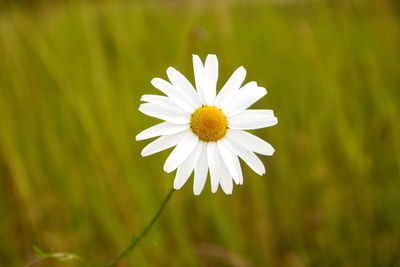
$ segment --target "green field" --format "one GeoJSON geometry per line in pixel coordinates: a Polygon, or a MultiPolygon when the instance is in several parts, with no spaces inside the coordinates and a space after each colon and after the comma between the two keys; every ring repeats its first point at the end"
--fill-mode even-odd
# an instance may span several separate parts
{"type": "Polygon", "coordinates": [[[273,157],[260,156],[267,168],[267,174],[260,177],[243,164],[244,186],[235,186],[232,196],[227,196],[220,190],[212,195],[209,180],[201,196],[192,195],[192,177],[182,190],[176,192],[156,225],[128,258],[120,262],[121,266],[400,266],[400,7],[397,1],[219,1],[103,1],[71,1],[55,4],[50,1],[0,5],[0,266],[25,266],[35,258],[34,245],[48,252],[72,252],[87,260],[61,263],[50,258],[32,266],[90,266],[110,260],[127,245],[132,235],[139,232],[150,220],[173,184],[174,174],[164,174],[162,167],[169,150],[143,159],[139,153],[148,141],[135,142],[135,134],[158,122],[138,112],[139,99],[142,94],[158,92],[149,82],[154,77],[166,78],[166,67],[174,66],[193,81],[192,54],[199,54],[203,60],[208,53],[216,53],[220,61],[220,87],[238,66],[244,65],[248,73],[247,81],[254,80],[268,89],[268,95],[254,106],[273,109],[280,122],[277,126],[254,132],[275,146],[276,152],[273,157]]]}

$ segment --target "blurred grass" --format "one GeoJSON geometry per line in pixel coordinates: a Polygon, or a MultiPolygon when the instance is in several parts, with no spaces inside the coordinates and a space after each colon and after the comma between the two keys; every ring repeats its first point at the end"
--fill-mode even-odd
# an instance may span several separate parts
{"type": "MultiPolygon", "coordinates": [[[[60,4],[6,7],[0,15],[0,266],[22,266],[34,258],[32,244],[51,252],[72,252],[96,262],[109,260],[126,245],[132,234],[139,232],[150,219],[172,185],[174,175],[162,173],[162,164],[169,152],[142,159],[139,152],[146,142],[134,142],[134,135],[157,122],[137,112],[140,94],[157,92],[148,82],[155,76],[166,77],[165,69],[172,65],[192,78],[191,53],[197,53],[204,59],[207,53],[216,53],[220,60],[220,86],[237,66],[244,65],[248,71],[248,80],[255,80],[270,92],[256,107],[273,108],[280,121],[276,127],[256,131],[259,135],[274,145],[277,151],[272,158],[261,157],[267,167],[267,174],[260,178],[244,166],[245,184],[235,188],[232,196],[210,193],[209,182],[200,198],[192,195],[192,180],[175,195],[157,225],[122,266],[400,266],[400,126],[400,48],[399,7],[396,1],[347,1],[201,2],[81,2],[70,1],[60,4]]],[[[48,260],[37,266],[69,266],[48,260]]]]}

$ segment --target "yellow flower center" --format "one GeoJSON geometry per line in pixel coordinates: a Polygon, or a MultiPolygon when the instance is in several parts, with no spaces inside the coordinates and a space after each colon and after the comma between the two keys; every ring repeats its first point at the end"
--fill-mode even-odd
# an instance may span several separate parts
{"type": "Polygon", "coordinates": [[[200,140],[207,142],[211,142],[216,141],[224,137],[226,133],[227,129],[227,120],[225,116],[221,110],[215,107],[211,106],[204,106],[199,108],[192,114],[191,119],[191,123],[190,123],[192,131],[198,136],[200,140]]]}

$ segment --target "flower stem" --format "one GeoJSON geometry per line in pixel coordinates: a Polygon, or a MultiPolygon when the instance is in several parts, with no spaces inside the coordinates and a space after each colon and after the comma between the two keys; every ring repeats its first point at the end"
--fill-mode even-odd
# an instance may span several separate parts
{"type": "Polygon", "coordinates": [[[107,266],[110,267],[114,266],[116,264],[122,259],[128,256],[129,254],[136,246],[140,241],[149,231],[153,225],[157,220],[161,214],[164,209],[165,206],[170,199],[175,189],[171,189],[169,193],[168,193],[160,207],[157,212],[148,225],[144,228],[142,232],[132,238],[131,242],[129,244],[122,252],[109,262],[107,266]]]}

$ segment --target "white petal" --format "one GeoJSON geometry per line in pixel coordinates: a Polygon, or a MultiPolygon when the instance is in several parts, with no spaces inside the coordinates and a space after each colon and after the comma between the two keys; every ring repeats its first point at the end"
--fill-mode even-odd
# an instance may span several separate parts
{"type": "Polygon", "coordinates": [[[217,191],[220,180],[220,171],[221,163],[223,163],[219,161],[220,158],[217,146],[218,145],[214,142],[209,142],[208,144],[207,151],[208,163],[210,172],[211,186],[211,190],[213,194],[217,191]]]}
{"type": "Polygon", "coordinates": [[[175,146],[182,141],[182,140],[186,135],[191,134],[189,130],[180,133],[166,136],[162,136],[150,143],[142,150],[141,154],[143,157],[151,155],[172,147],[175,146]]]}
{"type": "Polygon", "coordinates": [[[181,132],[185,130],[189,129],[189,124],[174,124],[167,122],[163,122],[161,123],[144,130],[137,135],[136,138],[137,141],[143,140],[163,135],[169,135],[181,132]]]}
{"type": "Polygon", "coordinates": [[[199,141],[198,137],[195,135],[190,131],[187,131],[191,134],[186,135],[170,154],[166,161],[164,165],[164,171],[168,173],[169,173],[175,170],[190,154],[194,149],[199,141]]]}
{"type": "Polygon", "coordinates": [[[193,65],[195,82],[197,91],[201,104],[206,104],[205,100],[204,91],[204,68],[201,60],[198,55],[193,55],[193,65]]]}
{"type": "Polygon", "coordinates": [[[143,94],[140,100],[141,101],[142,101],[150,103],[166,103],[166,102],[170,103],[174,103],[171,99],[165,96],[149,94],[145,94],[144,96],[143,94]]]}
{"type": "Polygon", "coordinates": [[[232,194],[233,189],[233,185],[232,178],[229,172],[227,167],[222,160],[221,158],[220,160],[221,164],[220,183],[221,187],[225,194],[229,195],[232,194]]]}
{"type": "Polygon", "coordinates": [[[246,76],[246,70],[242,66],[235,70],[235,71],[228,80],[222,88],[218,94],[215,100],[215,106],[220,107],[224,106],[224,104],[228,102],[238,91],[244,80],[246,76]]]}
{"type": "Polygon", "coordinates": [[[239,143],[248,149],[257,153],[270,156],[275,152],[275,150],[270,144],[258,137],[245,131],[239,130],[235,130],[229,129],[227,135],[233,140],[237,143],[239,143]]]}
{"type": "Polygon", "coordinates": [[[264,96],[267,92],[265,88],[261,87],[248,86],[248,87],[240,89],[238,93],[232,98],[232,100],[227,103],[226,104],[222,109],[227,116],[230,117],[240,113],[246,109],[257,101],[264,96]]]}
{"type": "Polygon", "coordinates": [[[221,158],[226,166],[230,174],[238,185],[240,180],[239,175],[236,164],[235,157],[237,158],[236,153],[235,155],[231,148],[229,142],[223,139],[222,139],[217,142],[217,143],[221,158]]]}
{"type": "Polygon", "coordinates": [[[238,129],[249,130],[263,128],[272,126],[278,124],[278,119],[274,115],[272,110],[246,110],[228,119],[229,128],[234,129],[238,129]]]}
{"type": "Polygon", "coordinates": [[[202,151],[196,166],[195,171],[193,189],[195,195],[199,195],[202,191],[204,187],[206,181],[208,170],[207,148],[207,143],[203,142],[198,142],[200,143],[202,147],[202,151]]]}
{"type": "Polygon", "coordinates": [[[241,158],[242,158],[251,169],[257,173],[257,174],[262,175],[265,173],[265,168],[263,164],[259,158],[251,151],[246,148],[228,136],[226,138],[228,139],[234,152],[241,158]]]}
{"type": "Polygon", "coordinates": [[[234,159],[235,168],[236,168],[238,174],[238,178],[237,182],[235,179],[235,183],[240,185],[243,184],[243,176],[241,167],[239,159],[231,147],[232,146],[229,146],[232,151],[234,155],[233,159],[234,159]]]}
{"type": "Polygon", "coordinates": [[[186,182],[190,176],[193,170],[197,164],[199,157],[202,152],[202,143],[198,142],[197,146],[191,154],[178,168],[174,182],[174,189],[180,189],[186,182]]]}
{"type": "Polygon", "coordinates": [[[214,103],[216,95],[216,86],[218,78],[218,61],[216,55],[210,55],[207,56],[204,67],[204,90],[205,100],[207,105],[214,105],[214,103]]]}
{"type": "Polygon", "coordinates": [[[160,105],[168,107],[184,113],[191,114],[179,108],[170,98],[166,96],[154,95],[149,94],[147,95],[143,95],[140,100],[145,102],[157,105],[160,105]]]}
{"type": "Polygon", "coordinates": [[[164,120],[172,123],[179,124],[188,124],[190,121],[190,114],[184,112],[177,108],[172,105],[165,105],[148,103],[144,103],[139,106],[139,111],[149,116],[164,120]]]}
{"type": "Polygon", "coordinates": [[[202,105],[201,104],[198,95],[192,84],[186,79],[187,78],[174,68],[170,66],[167,70],[167,74],[170,80],[177,90],[180,90],[183,94],[188,102],[194,107],[198,107],[202,105]]]}
{"type": "Polygon", "coordinates": [[[153,78],[151,82],[153,86],[160,90],[162,92],[166,95],[179,107],[183,110],[187,112],[192,113],[195,109],[195,107],[190,105],[183,94],[178,90],[175,89],[173,85],[172,85],[168,82],[160,78],[153,78]]]}

